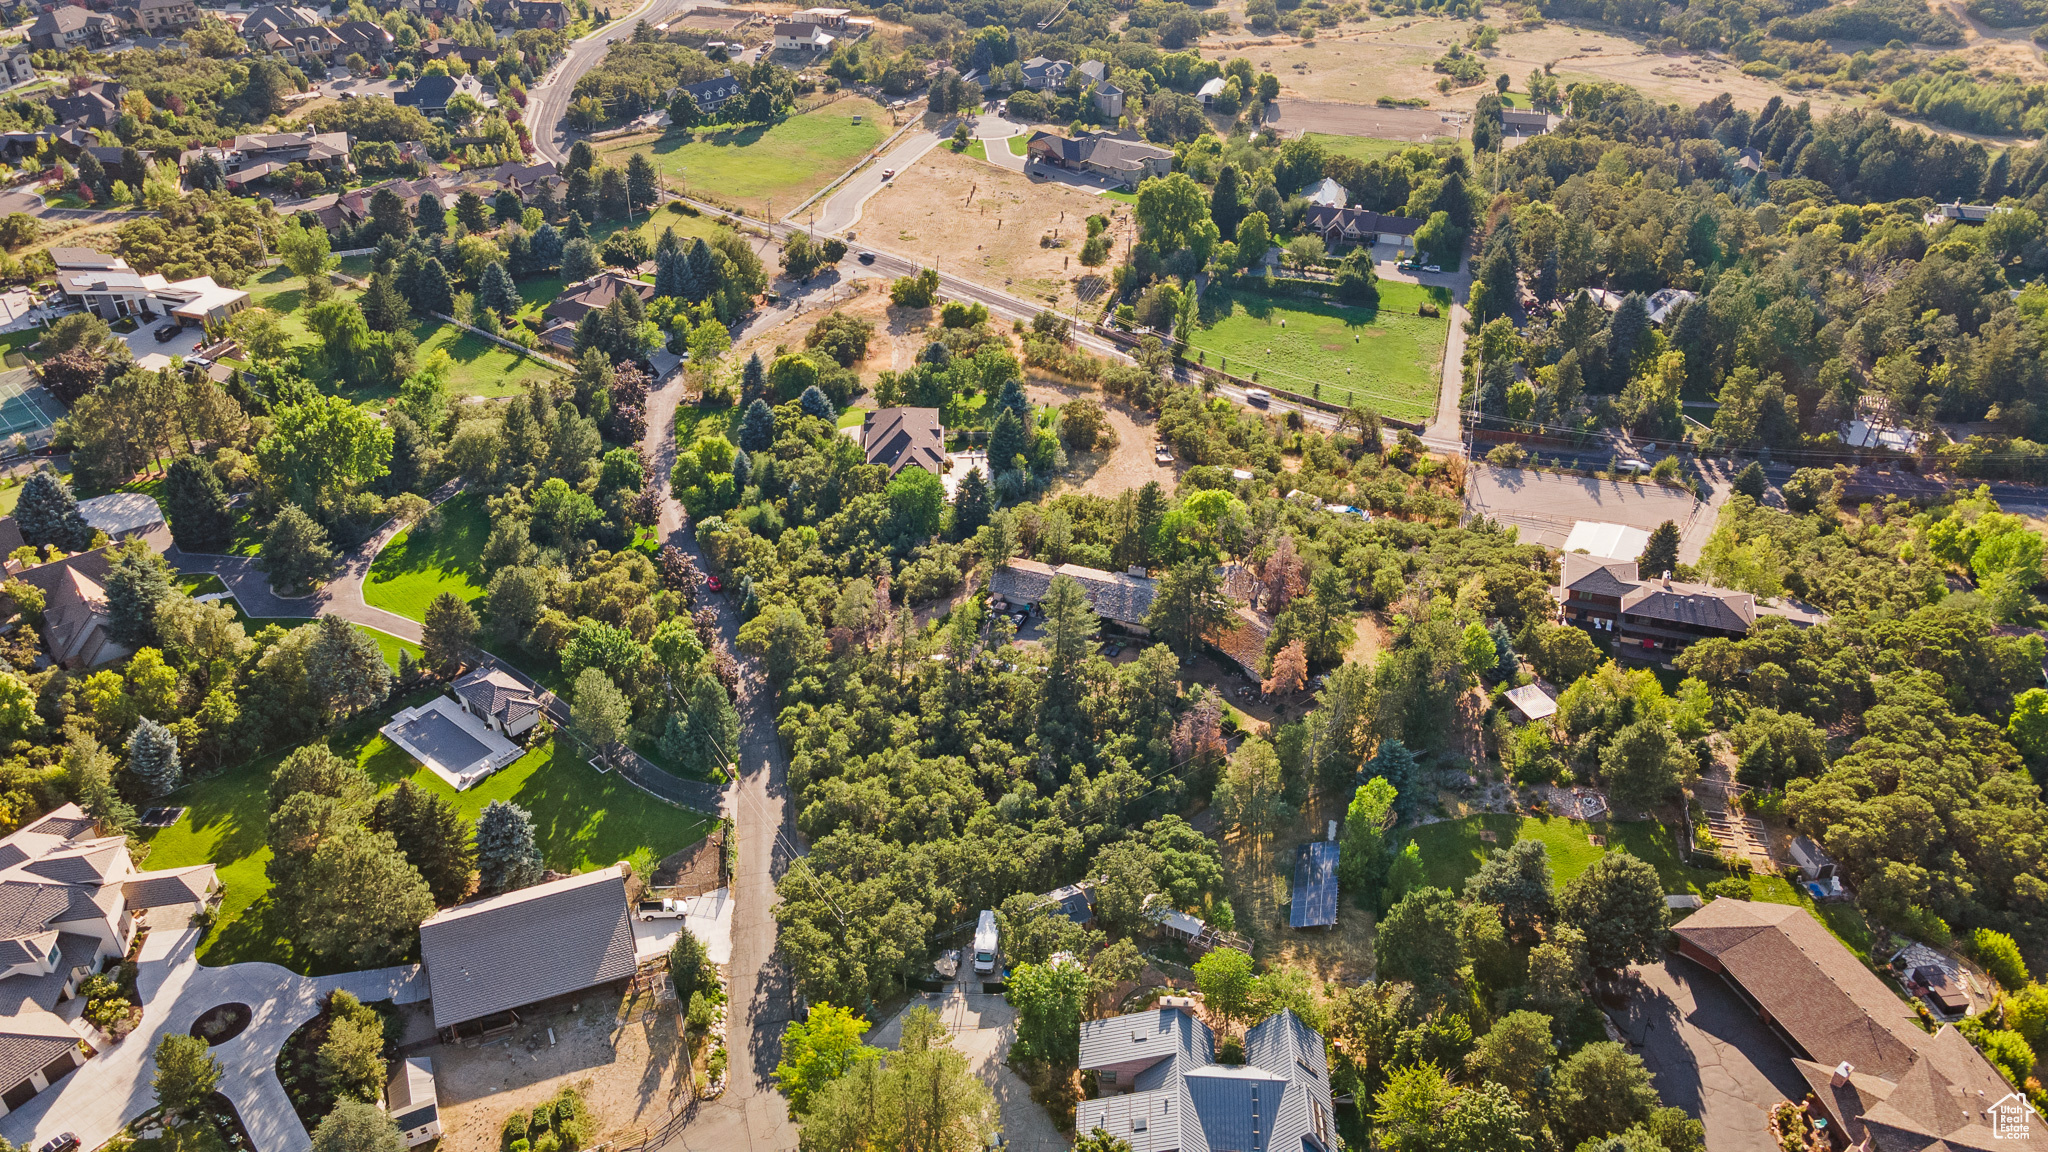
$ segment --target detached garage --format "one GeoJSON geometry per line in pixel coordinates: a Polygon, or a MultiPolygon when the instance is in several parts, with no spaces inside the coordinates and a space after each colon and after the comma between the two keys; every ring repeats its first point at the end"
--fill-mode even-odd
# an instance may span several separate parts
{"type": "Polygon", "coordinates": [[[636,970],[635,946],[622,866],[616,866],[457,906],[434,916],[420,926],[422,958],[430,986],[435,1027],[447,1038],[490,1031],[517,1023],[517,1008],[630,978],[636,970]]]}

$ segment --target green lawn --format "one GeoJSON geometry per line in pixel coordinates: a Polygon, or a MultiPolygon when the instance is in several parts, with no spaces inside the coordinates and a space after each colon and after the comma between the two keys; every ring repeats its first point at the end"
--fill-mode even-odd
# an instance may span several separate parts
{"type": "MultiPolygon", "coordinates": [[[[420,646],[404,639],[358,624],[357,629],[377,644],[387,663],[395,670],[398,666],[400,653],[405,651],[417,660],[423,652],[420,646]]],[[[224,602],[235,612],[237,620],[252,634],[265,626],[275,623],[287,629],[295,629],[315,622],[315,618],[295,617],[254,619],[247,616],[235,600],[231,598],[224,602]]],[[[193,596],[227,591],[219,577],[211,574],[189,574],[178,577],[177,584],[184,595],[193,596]]]]}
{"type": "Polygon", "coordinates": [[[1027,155],[1030,133],[1021,133],[1008,138],[1009,151],[1014,155],[1027,155]]]}
{"type": "Polygon", "coordinates": [[[1118,190],[1105,190],[1100,194],[1103,198],[1117,201],[1135,206],[1138,202],[1137,194],[1118,190]]]}
{"type": "MultiPolygon", "coordinates": [[[[1623,850],[1655,866],[1668,894],[1690,893],[1705,896],[1707,886],[1730,875],[1724,869],[1691,867],[1681,859],[1674,829],[1651,821],[1587,822],[1560,817],[1523,817],[1505,814],[1490,814],[1420,826],[1409,831],[1404,838],[1421,846],[1428,884],[1456,892],[1462,889],[1465,879],[1477,872],[1486,853],[1523,838],[1542,842],[1549,856],[1555,884],[1561,888],[1610,850],[1623,850]],[[1493,831],[1496,839],[1492,844],[1479,839],[1481,830],[1493,831]],[[1606,847],[1592,845],[1588,836],[1604,836],[1606,847]]],[[[1752,875],[1749,879],[1752,901],[1798,905],[1817,915],[1859,957],[1871,963],[1871,937],[1860,913],[1850,904],[1817,904],[1781,876],[1752,875]]]]}
{"type": "MultiPolygon", "coordinates": [[[[1305,133],[1304,137],[1320,145],[1327,155],[1343,155],[1363,161],[1382,158],[1412,147],[1431,147],[1412,140],[1404,140],[1311,133],[1305,133]]],[[[1459,146],[1469,154],[1469,143],[1461,140],[1459,146]]]]}
{"type": "MultiPolygon", "coordinates": [[[[570,750],[557,755],[553,743],[544,743],[470,791],[458,793],[375,732],[396,708],[348,724],[328,741],[337,752],[354,756],[379,786],[390,787],[403,778],[453,801],[464,818],[471,819],[491,800],[514,801],[532,814],[544,860],[550,868],[571,873],[609,865],[645,847],[661,858],[695,842],[707,833],[711,820],[658,802],[615,775],[600,775],[570,750]]],[[[336,970],[294,950],[269,896],[266,785],[282,755],[271,755],[186,786],[164,802],[187,807],[176,825],[147,834],[150,846],[143,868],[158,869],[210,862],[216,864],[226,893],[216,924],[199,949],[200,960],[211,965],[267,960],[307,974],[336,970]]],[[[420,703],[429,695],[423,692],[405,703],[420,703]]]]}
{"type": "Polygon", "coordinates": [[[751,212],[769,210],[770,200],[788,211],[882,142],[889,128],[878,120],[884,111],[872,101],[852,97],[770,125],[707,133],[672,132],[656,141],[623,144],[607,150],[604,158],[622,166],[631,152],[646,151],[664,179],[681,180],[690,190],[741,206],[751,212]]]}
{"type": "Polygon", "coordinates": [[[964,154],[973,159],[986,162],[988,158],[985,144],[983,140],[977,138],[970,141],[964,154]]]}
{"type": "Polygon", "coordinates": [[[1415,419],[1434,413],[1449,321],[1412,314],[1432,290],[1409,284],[1381,282],[1381,309],[1372,310],[1216,288],[1203,295],[1199,325],[1190,342],[1208,365],[1279,387],[1313,395],[1337,404],[1364,403],[1387,415],[1415,419]]]}
{"type": "Polygon", "coordinates": [[[374,562],[363,588],[365,603],[422,622],[428,605],[440,592],[451,592],[468,602],[482,595],[488,582],[480,556],[490,532],[489,518],[480,495],[465,493],[440,506],[441,528],[430,534],[421,534],[416,527],[395,537],[374,562]]]}

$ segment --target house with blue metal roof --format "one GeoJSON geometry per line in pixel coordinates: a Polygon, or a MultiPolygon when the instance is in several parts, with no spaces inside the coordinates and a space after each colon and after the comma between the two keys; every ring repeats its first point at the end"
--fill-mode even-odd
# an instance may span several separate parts
{"type": "Polygon", "coordinates": [[[1216,1064],[1213,1032],[1196,1017],[1186,1001],[1145,1012],[1082,1024],[1080,1067],[1095,1074],[1100,1096],[1077,1107],[1077,1132],[1084,1134],[1100,1129],[1129,1143],[1134,1152],[1333,1152],[1337,1144],[1323,1037],[1285,1009],[1246,1031],[1244,1065],[1216,1064]]]}

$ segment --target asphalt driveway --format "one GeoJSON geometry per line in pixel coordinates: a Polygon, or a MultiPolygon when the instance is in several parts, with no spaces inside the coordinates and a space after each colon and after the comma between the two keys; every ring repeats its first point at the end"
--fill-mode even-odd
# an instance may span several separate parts
{"type": "Polygon", "coordinates": [[[1721,978],[1686,958],[1671,956],[1663,964],[1633,968],[1644,988],[1630,1003],[1626,1015],[1615,1020],[1633,1050],[1640,1052],[1666,1105],[1680,1108],[1704,1123],[1706,1147],[1716,1152],[1776,1152],[1766,1127],[1768,1111],[1780,1101],[1802,1099],[1810,1089],[1791,1063],[1789,1049],[1776,1034],[1767,1029],[1721,978]]]}
{"type": "Polygon", "coordinates": [[[1467,507],[1475,515],[1487,515],[1504,524],[1517,525],[1522,540],[1559,548],[1564,544],[1575,521],[1583,520],[1623,524],[1650,532],[1669,519],[1681,530],[1680,561],[1694,564],[1715,525],[1718,508],[1698,501],[1690,492],[1645,481],[1606,481],[1587,476],[1492,466],[1476,461],[1468,474],[1467,507]]]}

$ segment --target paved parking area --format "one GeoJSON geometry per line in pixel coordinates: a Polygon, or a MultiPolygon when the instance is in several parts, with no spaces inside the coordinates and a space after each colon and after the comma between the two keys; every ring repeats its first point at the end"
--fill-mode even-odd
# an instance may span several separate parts
{"type": "MultiPolygon", "coordinates": [[[[1025,1082],[1003,1062],[1014,1039],[1014,1010],[1002,996],[965,991],[957,987],[944,993],[919,995],[903,1011],[922,1006],[938,1012],[954,1038],[955,1047],[967,1055],[971,1068],[989,1085],[997,1103],[1007,1152],[1064,1152],[1073,1144],[1060,1132],[1044,1108],[1034,1101],[1025,1082]]],[[[903,1017],[902,1012],[871,1031],[866,1043],[894,1049],[900,1040],[903,1017]]]]}
{"type": "Polygon", "coordinates": [[[1802,1099],[1809,1088],[1793,1066],[1787,1046],[1758,1019],[1721,978],[1689,960],[1674,955],[1661,964],[1631,969],[1642,982],[1642,991],[1616,1021],[1631,1048],[1642,1055],[1664,1104],[1680,1108],[1704,1123],[1706,1146],[1714,1152],[1776,1152],[1766,1126],[1769,1109],[1781,1101],[1802,1099]]]}
{"type": "Polygon", "coordinates": [[[1690,492],[1649,482],[1605,481],[1590,477],[1524,469],[1498,468],[1474,461],[1467,483],[1467,510],[1518,527],[1522,540],[1562,548],[1574,523],[1583,520],[1618,523],[1650,532],[1669,519],[1681,530],[1680,561],[1695,564],[1719,514],[1715,506],[1697,501],[1690,492]]]}

